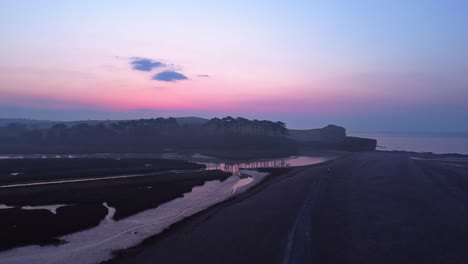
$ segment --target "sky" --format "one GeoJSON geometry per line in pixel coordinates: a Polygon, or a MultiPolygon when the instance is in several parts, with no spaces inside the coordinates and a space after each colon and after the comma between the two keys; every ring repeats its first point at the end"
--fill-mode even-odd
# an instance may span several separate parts
{"type": "Polygon", "coordinates": [[[468,1],[458,0],[306,1],[202,1],[126,1],[110,0],[90,1],[2,0],[0,4],[0,118],[25,118],[59,120],[122,119],[181,116],[220,117],[229,115],[284,121],[290,128],[311,128],[324,126],[330,123],[341,125],[352,131],[419,131],[452,132],[468,131],[468,1]]]}

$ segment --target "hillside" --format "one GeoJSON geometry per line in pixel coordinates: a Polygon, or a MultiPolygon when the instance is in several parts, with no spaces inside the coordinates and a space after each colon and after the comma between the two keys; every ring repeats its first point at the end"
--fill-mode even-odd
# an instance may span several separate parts
{"type": "Polygon", "coordinates": [[[229,117],[208,119],[193,117],[144,119],[122,121],[108,120],[69,121],[65,122],[18,119],[2,120],[4,125],[0,127],[0,153],[99,153],[156,152],[168,149],[183,151],[205,151],[205,153],[225,153],[244,152],[244,156],[254,152],[266,156],[285,156],[299,154],[298,149],[302,148],[313,149],[329,149],[355,151],[370,151],[375,150],[376,140],[351,137],[347,137],[345,128],[334,125],[329,125],[323,128],[306,130],[293,130],[285,128],[285,123],[265,120],[251,120],[239,117],[235,118],[229,117]]]}
{"type": "Polygon", "coordinates": [[[351,151],[368,151],[375,150],[377,143],[377,141],[373,139],[353,137],[347,136],[345,128],[334,125],[329,125],[322,128],[316,129],[300,130],[288,129],[288,138],[301,143],[300,146],[307,148],[316,148],[337,149],[351,151]]]}
{"type": "Polygon", "coordinates": [[[179,125],[202,125],[210,121],[211,120],[203,118],[197,117],[175,117],[176,120],[179,125]]]}
{"type": "Polygon", "coordinates": [[[329,125],[323,128],[314,129],[300,130],[292,129],[288,129],[288,137],[294,140],[301,141],[338,141],[344,139],[346,136],[346,129],[342,127],[334,125],[329,125]]]}
{"type": "MultiPolygon", "coordinates": [[[[69,127],[72,126],[85,123],[91,125],[95,125],[99,123],[110,124],[119,122],[128,120],[88,120],[66,121],[40,120],[20,118],[0,118],[0,127],[5,127],[12,123],[25,125],[32,128],[49,128],[56,124],[60,123],[64,124],[69,127]]],[[[195,117],[176,117],[175,119],[179,125],[202,125],[208,122],[210,120],[205,118],[195,117]]]]}

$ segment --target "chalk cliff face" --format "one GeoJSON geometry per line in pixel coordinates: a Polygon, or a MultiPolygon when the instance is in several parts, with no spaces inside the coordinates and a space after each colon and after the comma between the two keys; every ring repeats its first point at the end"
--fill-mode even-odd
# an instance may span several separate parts
{"type": "Polygon", "coordinates": [[[377,141],[373,139],[350,137],[346,136],[346,129],[342,127],[334,125],[330,125],[318,129],[300,130],[288,129],[288,137],[293,140],[297,141],[304,145],[317,148],[328,148],[351,151],[372,151],[376,149],[377,141]]]}

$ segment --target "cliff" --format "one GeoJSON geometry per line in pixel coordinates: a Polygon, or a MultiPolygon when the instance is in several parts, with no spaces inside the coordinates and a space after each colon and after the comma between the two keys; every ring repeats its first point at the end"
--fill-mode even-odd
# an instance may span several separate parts
{"type": "Polygon", "coordinates": [[[314,141],[331,142],[335,142],[343,140],[346,136],[346,129],[342,127],[334,125],[329,125],[322,128],[317,129],[299,130],[292,129],[288,129],[288,138],[298,141],[314,141]]]}
{"type": "Polygon", "coordinates": [[[306,147],[330,149],[344,150],[349,151],[374,151],[378,142],[374,139],[351,137],[346,136],[346,129],[340,126],[334,125],[329,125],[318,129],[298,130],[292,129],[288,129],[288,138],[297,142],[306,147]]]}

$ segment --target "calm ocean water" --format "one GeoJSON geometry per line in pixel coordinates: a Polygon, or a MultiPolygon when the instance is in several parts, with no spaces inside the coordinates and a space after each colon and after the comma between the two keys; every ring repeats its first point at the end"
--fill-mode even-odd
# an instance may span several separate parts
{"type": "Polygon", "coordinates": [[[450,153],[468,154],[468,136],[454,136],[432,135],[407,135],[401,134],[379,133],[349,133],[350,136],[364,137],[377,139],[378,150],[397,150],[421,152],[431,152],[439,154],[450,153]]]}

